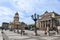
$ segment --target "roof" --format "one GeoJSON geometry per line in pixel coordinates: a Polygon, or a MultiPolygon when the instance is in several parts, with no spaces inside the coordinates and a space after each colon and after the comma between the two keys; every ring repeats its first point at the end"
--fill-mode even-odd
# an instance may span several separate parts
{"type": "Polygon", "coordinates": [[[54,12],[50,12],[46,11],[47,12],[43,12],[45,13],[39,17],[46,15],[50,15],[54,14],[56,16],[60,16],[59,14],[53,11],[54,12]]]}
{"type": "Polygon", "coordinates": [[[19,15],[17,11],[15,15],[19,15]]]}
{"type": "Polygon", "coordinates": [[[8,24],[10,23],[4,22],[1,24],[8,24]]]}
{"type": "Polygon", "coordinates": [[[39,19],[44,20],[50,20],[52,18],[50,17],[56,18],[57,16],[60,17],[60,15],[53,11],[54,12],[48,12],[46,11],[43,15],[39,16],[42,18],[39,19]]]}

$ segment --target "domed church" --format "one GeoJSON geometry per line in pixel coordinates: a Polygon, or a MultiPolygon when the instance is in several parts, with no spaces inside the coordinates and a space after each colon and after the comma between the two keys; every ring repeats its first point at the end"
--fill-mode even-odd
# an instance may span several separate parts
{"type": "Polygon", "coordinates": [[[9,25],[9,29],[13,29],[11,30],[16,29],[20,29],[22,26],[25,27],[25,22],[23,25],[20,21],[19,23],[19,16],[18,12],[16,12],[14,18],[13,22],[10,22],[9,25]]]}

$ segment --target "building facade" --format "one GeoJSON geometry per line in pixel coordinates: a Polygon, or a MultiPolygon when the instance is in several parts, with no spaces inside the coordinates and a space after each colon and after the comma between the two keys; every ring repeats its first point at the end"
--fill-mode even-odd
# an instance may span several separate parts
{"type": "Polygon", "coordinates": [[[16,29],[21,29],[23,27],[23,28],[27,25],[21,22],[19,22],[19,16],[18,12],[16,12],[14,18],[13,22],[10,22],[9,25],[9,29],[13,29],[11,30],[16,29]],[[23,26],[23,25],[24,25],[25,26],[23,26]]]}
{"type": "Polygon", "coordinates": [[[5,22],[4,23],[3,21],[2,26],[4,29],[8,29],[9,25],[9,23],[5,22]]]}
{"type": "Polygon", "coordinates": [[[37,24],[36,24],[39,29],[42,30],[46,30],[47,28],[48,26],[50,30],[54,30],[58,29],[58,26],[60,26],[60,15],[54,12],[47,12],[47,11],[42,15],[41,15],[37,21],[37,24]]]}

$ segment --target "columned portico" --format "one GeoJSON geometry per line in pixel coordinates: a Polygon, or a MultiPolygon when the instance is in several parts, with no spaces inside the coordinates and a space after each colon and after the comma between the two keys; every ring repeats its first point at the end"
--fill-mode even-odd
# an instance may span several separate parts
{"type": "Polygon", "coordinates": [[[58,32],[58,28],[57,28],[60,24],[59,23],[60,15],[56,14],[58,13],[52,12],[45,12],[45,15],[44,13],[41,17],[40,15],[39,24],[40,30],[44,30],[46,34],[46,31],[52,31],[53,30],[58,32]]]}
{"type": "Polygon", "coordinates": [[[40,30],[44,30],[45,32],[45,34],[49,35],[49,31],[51,30],[55,30],[56,31],[55,29],[56,27],[55,23],[56,24],[54,19],[50,19],[48,20],[40,20],[40,30]]]}

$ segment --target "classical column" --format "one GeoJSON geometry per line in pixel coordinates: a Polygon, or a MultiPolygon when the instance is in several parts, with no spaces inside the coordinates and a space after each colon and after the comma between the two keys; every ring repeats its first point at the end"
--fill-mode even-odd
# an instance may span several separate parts
{"type": "Polygon", "coordinates": [[[50,21],[50,28],[51,26],[51,19],[50,21]]]}
{"type": "Polygon", "coordinates": [[[54,27],[55,27],[54,23],[55,24],[53,19],[53,28],[54,27]]]}
{"type": "Polygon", "coordinates": [[[45,22],[45,29],[46,27],[46,20],[45,22]]]}
{"type": "Polygon", "coordinates": [[[47,35],[49,36],[50,35],[49,30],[49,20],[46,22],[48,22],[47,25],[47,35]]]}
{"type": "Polygon", "coordinates": [[[42,28],[44,31],[43,24],[43,20],[42,23],[42,28]]]}
{"type": "Polygon", "coordinates": [[[41,28],[41,20],[40,22],[39,26],[40,24],[40,30],[41,28]]]}
{"type": "Polygon", "coordinates": [[[14,22],[14,26],[13,29],[14,27],[14,32],[16,32],[15,28],[15,24],[14,22]]]}
{"type": "Polygon", "coordinates": [[[15,23],[14,25],[14,33],[15,31],[15,23]]]}
{"type": "Polygon", "coordinates": [[[53,27],[53,23],[52,19],[50,20],[51,24],[50,22],[50,27],[53,27]]]}
{"type": "Polygon", "coordinates": [[[42,28],[42,20],[41,22],[41,30],[42,28]]]}
{"type": "Polygon", "coordinates": [[[46,24],[46,20],[45,23],[45,34],[47,34],[46,29],[47,29],[46,24]]]}

